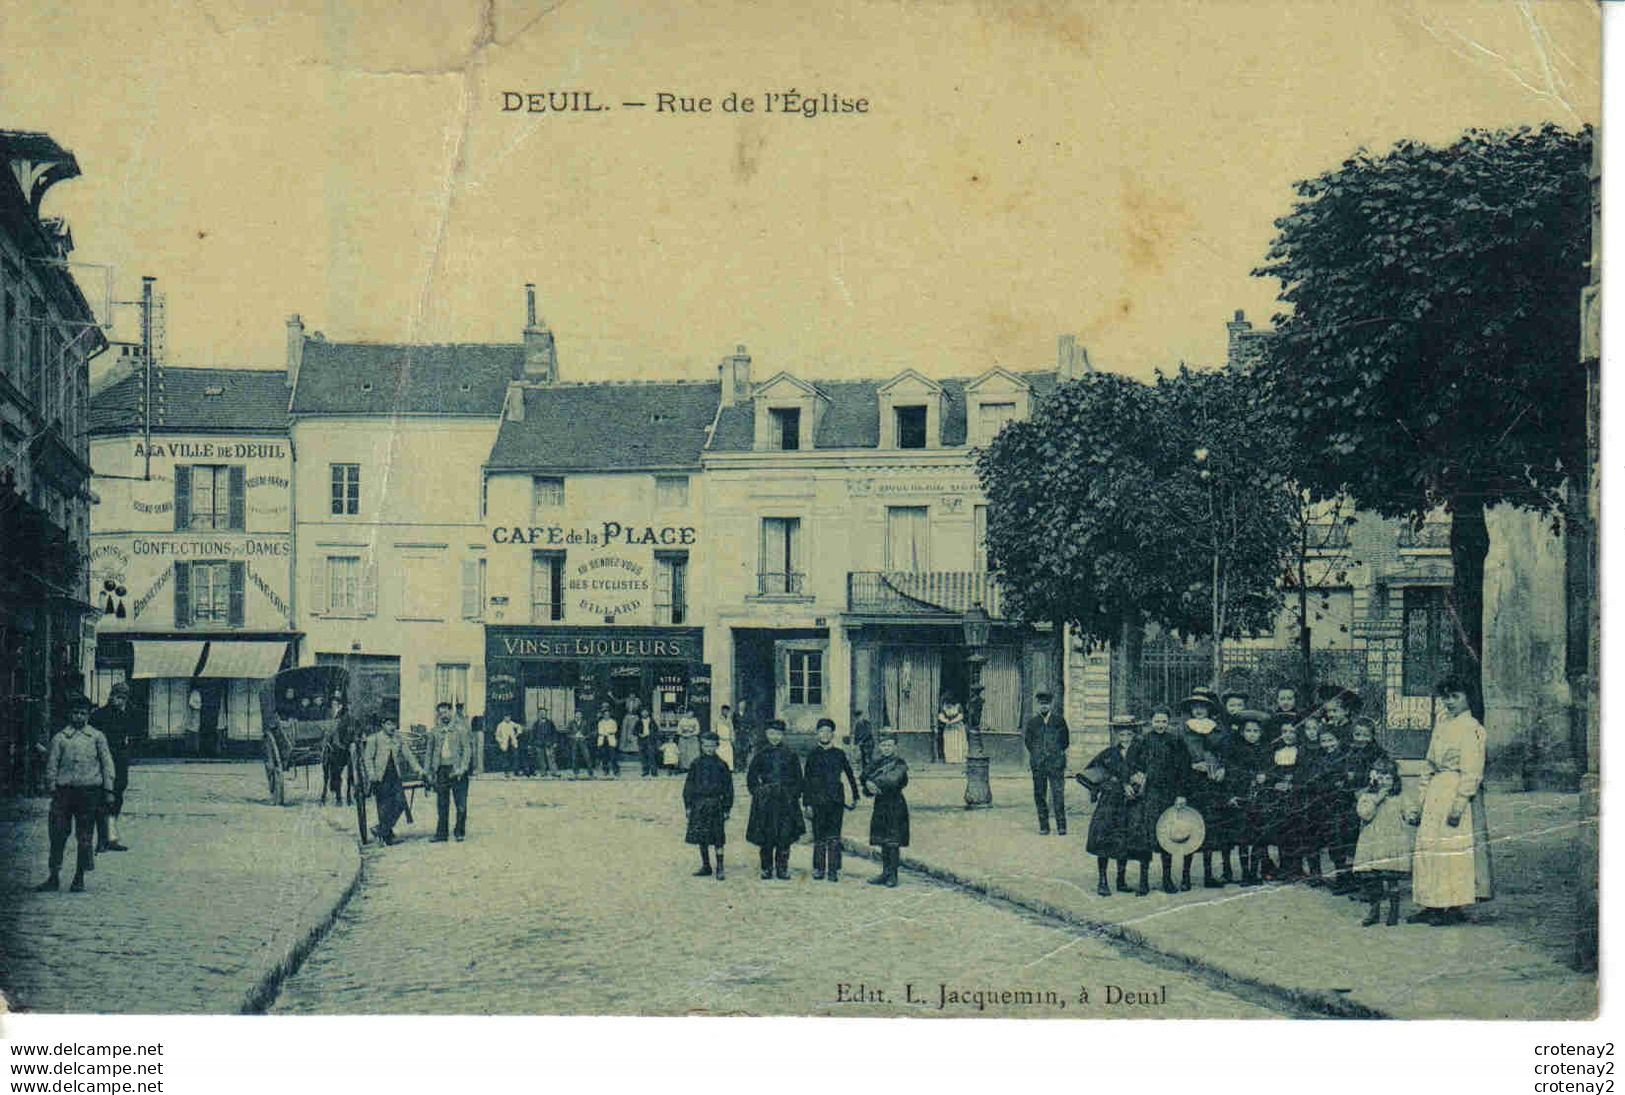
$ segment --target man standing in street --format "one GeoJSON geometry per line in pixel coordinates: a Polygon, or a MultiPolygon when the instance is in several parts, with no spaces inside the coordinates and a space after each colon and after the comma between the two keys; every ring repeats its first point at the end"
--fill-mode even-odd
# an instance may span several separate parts
{"type": "Polygon", "coordinates": [[[1064,772],[1067,752],[1070,743],[1068,727],[1064,717],[1052,709],[1053,697],[1048,691],[1040,691],[1035,696],[1036,714],[1029,720],[1023,735],[1028,753],[1040,835],[1049,835],[1052,806],[1058,834],[1064,836],[1067,831],[1065,804],[1064,772]]]}
{"type": "Polygon", "coordinates": [[[127,683],[120,681],[111,687],[108,704],[95,710],[88,720],[106,739],[113,761],[115,775],[111,799],[97,814],[97,851],[121,852],[129,849],[121,842],[118,824],[129,777],[129,751],[133,739],[141,735],[134,713],[130,708],[130,689],[127,683]]]}
{"type": "Polygon", "coordinates": [[[460,842],[465,840],[469,781],[474,758],[472,735],[466,720],[453,720],[450,704],[441,701],[436,710],[436,724],[429,735],[428,764],[437,797],[437,827],[432,842],[445,842],[448,838],[448,817],[453,798],[456,806],[455,839],[460,842]]]}
{"type": "Polygon", "coordinates": [[[403,775],[408,770],[427,783],[427,776],[400,735],[395,720],[385,715],[379,720],[378,729],[365,739],[363,745],[363,767],[368,774],[375,799],[378,821],[372,832],[385,846],[395,843],[394,826],[405,809],[405,796],[403,788],[403,775]]]}
{"type": "Polygon", "coordinates": [[[532,725],[530,733],[535,754],[535,766],[540,775],[550,778],[561,774],[556,751],[558,744],[558,734],[557,727],[544,709],[539,711],[536,721],[532,725]]]}
{"type": "Polygon", "coordinates": [[[48,818],[49,848],[49,876],[35,889],[40,892],[60,890],[60,872],[69,828],[74,829],[77,842],[76,869],[69,889],[74,892],[84,891],[84,873],[93,867],[92,833],[99,807],[114,794],[115,766],[106,740],[99,730],[87,725],[91,706],[88,699],[80,695],[69,702],[69,724],[52,738],[47,753],[45,776],[51,799],[48,818]]]}
{"type": "Polygon", "coordinates": [[[520,755],[520,724],[515,721],[510,714],[505,714],[495,729],[495,743],[503,757],[506,778],[511,778],[516,774],[521,774],[520,755]]]}
{"type": "MultiPolygon", "coordinates": [[[[872,725],[866,715],[855,704],[852,713],[852,732],[851,737],[859,752],[860,763],[859,771],[867,770],[873,763],[875,740],[872,725]]],[[[868,788],[863,788],[864,797],[869,797],[868,788]]]]}

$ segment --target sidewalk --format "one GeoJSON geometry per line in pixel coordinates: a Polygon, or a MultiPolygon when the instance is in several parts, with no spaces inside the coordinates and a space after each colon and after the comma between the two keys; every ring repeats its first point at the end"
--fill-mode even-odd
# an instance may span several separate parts
{"type": "Polygon", "coordinates": [[[263,769],[257,764],[156,764],[134,767],[122,827],[130,852],[99,855],[84,894],[67,893],[75,851],[70,837],[60,893],[31,892],[47,873],[46,800],[36,798],[0,803],[0,848],[6,867],[0,887],[0,1008],[35,1011],[117,1013],[236,1012],[250,1005],[334,914],[360,877],[353,811],[317,807],[297,773],[298,804],[278,809],[267,804],[263,769]]]}
{"type": "MultiPolygon", "coordinates": [[[[1498,896],[1472,912],[1473,924],[1450,929],[1413,925],[1363,928],[1364,904],[1304,886],[1201,889],[1200,860],[1193,863],[1194,890],[1173,896],[1159,892],[1160,869],[1153,859],[1151,895],[1097,896],[1095,860],[1083,851],[1089,818],[1087,795],[1075,783],[1068,786],[1069,836],[1038,836],[1029,780],[995,774],[992,809],[964,810],[962,780],[926,778],[910,781],[912,846],[904,850],[903,865],[1022,907],[1078,924],[1250,985],[1266,987],[1307,1010],[1337,1017],[1579,1019],[1596,1013],[1596,981],[1566,966],[1574,905],[1577,796],[1551,793],[1491,794],[1487,801],[1498,896]]],[[[867,801],[847,824],[848,848],[867,853],[867,801]]],[[[1406,898],[1400,915],[1415,911],[1406,898]]]]}

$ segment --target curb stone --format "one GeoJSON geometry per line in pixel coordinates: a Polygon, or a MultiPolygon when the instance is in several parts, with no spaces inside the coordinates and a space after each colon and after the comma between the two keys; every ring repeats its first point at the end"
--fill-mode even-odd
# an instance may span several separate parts
{"type": "MultiPolygon", "coordinates": [[[[318,910],[296,929],[293,938],[275,961],[261,971],[245,994],[236,1010],[237,1014],[252,1015],[264,1014],[275,1001],[283,983],[297,971],[303,962],[325,937],[349,902],[359,890],[365,879],[365,859],[359,846],[352,841],[346,840],[353,853],[353,869],[347,882],[341,877],[317,905],[318,910]]],[[[323,812],[323,821],[340,836],[348,835],[351,826],[337,822],[323,812]]]]}
{"type": "MultiPolygon", "coordinates": [[[[1090,919],[1070,910],[975,877],[904,854],[900,859],[901,866],[943,883],[1085,931],[1102,938],[1167,959],[1190,972],[1197,973],[1240,995],[1262,996],[1302,1018],[1389,1019],[1393,1016],[1334,993],[1297,989],[1239,975],[1188,953],[1158,946],[1136,930],[1118,922],[1090,919]]],[[[872,861],[876,860],[868,846],[851,837],[841,838],[844,850],[861,858],[872,861]]]]}

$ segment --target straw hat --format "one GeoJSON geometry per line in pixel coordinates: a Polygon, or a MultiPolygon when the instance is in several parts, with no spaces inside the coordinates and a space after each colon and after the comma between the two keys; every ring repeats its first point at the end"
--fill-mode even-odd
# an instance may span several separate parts
{"type": "Polygon", "coordinates": [[[1172,855],[1179,856],[1191,854],[1201,849],[1205,839],[1205,824],[1201,814],[1190,806],[1176,804],[1165,810],[1158,819],[1156,826],[1157,841],[1162,850],[1172,855]]]}

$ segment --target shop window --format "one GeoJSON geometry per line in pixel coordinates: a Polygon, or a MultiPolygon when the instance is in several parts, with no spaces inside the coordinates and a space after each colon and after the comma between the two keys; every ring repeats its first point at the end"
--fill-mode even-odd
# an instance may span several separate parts
{"type": "Polygon", "coordinates": [[[174,509],[176,530],[225,530],[242,531],[245,526],[245,468],[241,465],[178,465],[175,469],[175,488],[174,509]]]}
{"type": "Polygon", "coordinates": [[[906,406],[894,408],[897,447],[903,449],[922,449],[927,447],[927,408],[923,406],[906,406]]]}
{"type": "Polygon", "coordinates": [[[795,451],[801,448],[800,428],[801,412],[799,408],[775,408],[769,410],[769,416],[771,432],[770,439],[770,448],[781,451],[795,451]]]}
{"type": "Polygon", "coordinates": [[[532,553],[532,600],[531,623],[545,623],[562,621],[565,617],[564,584],[565,553],[556,551],[538,551],[532,553]]]}
{"type": "Polygon", "coordinates": [[[174,572],[176,626],[180,628],[201,627],[243,627],[246,568],[242,562],[220,561],[176,562],[174,572]]]}
{"type": "Polygon", "coordinates": [[[890,571],[923,572],[929,570],[929,511],[927,507],[887,507],[886,569],[890,571]]]}
{"type": "Polygon", "coordinates": [[[758,593],[765,596],[799,595],[803,592],[804,578],[800,565],[801,549],[801,519],[794,517],[770,517],[762,519],[758,593]]]}
{"type": "Polygon", "coordinates": [[[787,679],[788,701],[789,705],[818,706],[823,705],[823,655],[821,651],[805,650],[789,650],[787,654],[787,679]]]}
{"type": "Polygon", "coordinates": [[[1453,658],[1454,630],[1447,603],[1448,590],[1441,588],[1408,588],[1403,591],[1403,693],[1408,696],[1430,696],[1436,682],[1450,672],[1453,658]]]}
{"type": "Polygon", "coordinates": [[[360,465],[352,463],[336,463],[330,465],[331,503],[331,514],[352,516],[359,514],[360,465]]]}
{"type": "Polygon", "coordinates": [[[688,553],[684,552],[656,553],[655,623],[679,625],[687,621],[688,553]]]}
{"type": "Polygon", "coordinates": [[[435,670],[436,690],[436,704],[447,703],[452,705],[454,712],[461,709],[466,711],[468,700],[469,664],[438,663],[435,670]]]}
{"type": "Polygon", "coordinates": [[[545,524],[544,516],[546,512],[563,506],[565,499],[564,479],[560,477],[534,476],[532,480],[532,508],[536,524],[545,524]]]}
{"type": "Polygon", "coordinates": [[[362,559],[358,556],[329,556],[326,561],[327,612],[332,615],[349,616],[361,615],[362,559]]]}
{"type": "Polygon", "coordinates": [[[655,476],[655,482],[657,507],[663,509],[686,508],[690,501],[689,487],[690,485],[688,476],[655,476]]]}

